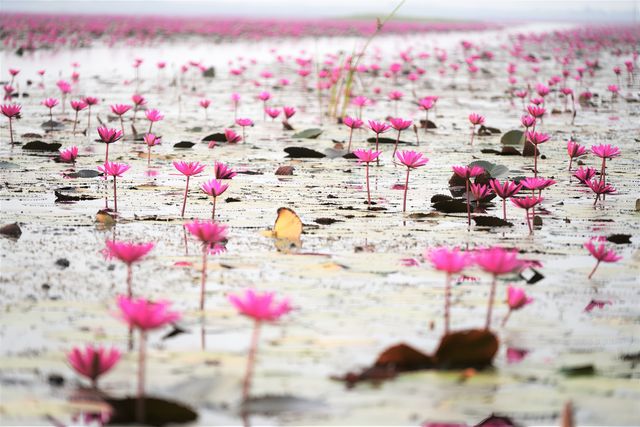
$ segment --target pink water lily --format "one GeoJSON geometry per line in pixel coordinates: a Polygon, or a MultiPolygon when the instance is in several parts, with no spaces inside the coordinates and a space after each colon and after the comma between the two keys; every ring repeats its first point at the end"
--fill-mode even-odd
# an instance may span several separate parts
{"type": "Polygon", "coordinates": [[[345,116],[343,119],[343,123],[350,129],[349,134],[349,139],[348,143],[347,152],[350,153],[351,151],[351,147],[353,131],[355,129],[360,129],[363,125],[363,120],[357,118],[353,118],[349,116],[345,116]]]}
{"type": "Polygon", "coordinates": [[[201,185],[201,190],[210,196],[213,197],[212,220],[215,220],[216,201],[218,197],[222,194],[228,189],[229,185],[222,183],[222,181],[215,179],[211,179],[201,185]]]}
{"type": "Polygon", "coordinates": [[[411,126],[412,122],[411,120],[405,120],[401,118],[391,118],[390,121],[391,125],[394,129],[398,131],[397,136],[392,155],[392,158],[395,158],[400,138],[401,132],[405,130],[411,126]]]}
{"type": "Polygon", "coordinates": [[[114,207],[114,211],[117,212],[117,195],[116,178],[121,177],[123,173],[124,173],[130,169],[129,165],[123,163],[111,162],[105,162],[105,164],[101,166],[98,166],[98,170],[102,172],[107,176],[112,176],[113,178],[114,207]]]}
{"type": "Polygon", "coordinates": [[[119,311],[119,317],[128,324],[130,328],[139,330],[140,334],[138,358],[138,380],[137,395],[136,418],[139,423],[145,420],[145,377],[146,343],[147,333],[152,330],[158,329],[164,326],[175,322],[181,318],[180,313],[170,310],[170,303],[167,301],[153,301],[142,298],[131,298],[120,296],[117,299],[117,304],[119,311]]]}
{"type": "Polygon", "coordinates": [[[207,256],[211,249],[226,241],[227,237],[228,227],[213,221],[201,221],[195,220],[185,224],[185,228],[202,243],[202,252],[203,256],[202,260],[201,279],[200,310],[204,310],[205,300],[205,289],[207,274],[207,256]]]}
{"type": "Polygon", "coordinates": [[[613,263],[618,261],[623,258],[617,254],[614,250],[609,249],[608,250],[604,244],[595,245],[593,242],[593,238],[583,245],[596,260],[596,264],[591,272],[588,277],[588,279],[591,279],[601,262],[609,263],[613,263]]]}
{"type": "Polygon", "coordinates": [[[458,248],[449,249],[449,248],[443,247],[425,251],[423,255],[425,259],[429,259],[435,269],[446,272],[445,287],[445,303],[444,314],[445,334],[449,334],[450,324],[450,305],[451,283],[451,275],[459,273],[465,268],[473,264],[474,260],[472,256],[469,252],[463,252],[458,248]]]}
{"type": "Polygon", "coordinates": [[[407,167],[407,170],[405,184],[403,200],[403,212],[406,212],[406,206],[407,196],[409,184],[409,176],[410,170],[426,165],[429,159],[423,156],[423,154],[415,151],[407,150],[396,153],[396,159],[401,163],[407,167]]]}
{"type": "Polygon", "coordinates": [[[490,290],[488,306],[485,327],[485,331],[490,329],[492,317],[492,312],[496,289],[498,276],[512,273],[523,266],[523,262],[518,259],[518,252],[514,250],[507,250],[497,246],[476,251],[474,255],[474,260],[476,264],[486,272],[492,274],[492,281],[490,290]]]}
{"type": "Polygon", "coordinates": [[[277,321],[283,316],[293,310],[288,299],[284,299],[277,301],[274,293],[259,293],[250,289],[245,291],[244,295],[231,295],[227,298],[241,314],[250,318],[254,321],[254,329],[249,352],[246,372],[243,384],[243,390],[242,395],[244,403],[249,399],[251,383],[258,345],[260,327],[262,323],[269,323],[277,321]]]}
{"type": "Polygon", "coordinates": [[[483,167],[478,166],[474,165],[472,166],[451,166],[454,173],[465,181],[468,223],[469,228],[471,224],[470,194],[470,179],[483,174],[485,172],[483,167]]]}
{"type": "Polygon", "coordinates": [[[471,138],[470,145],[473,145],[474,136],[476,131],[476,126],[485,124],[485,117],[477,113],[471,113],[468,117],[469,120],[472,126],[471,129],[471,138]]]}
{"type": "Polygon", "coordinates": [[[503,326],[506,324],[512,312],[513,311],[518,310],[529,304],[533,302],[533,298],[527,296],[524,290],[520,288],[509,286],[507,289],[507,302],[509,307],[509,311],[503,320],[502,325],[503,326]]]}
{"type": "Polygon", "coordinates": [[[78,151],[79,151],[77,146],[73,146],[68,148],[61,150],[60,151],[59,157],[61,162],[70,163],[74,163],[75,165],[75,161],[78,156],[78,151]]]}
{"type": "Polygon", "coordinates": [[[94,346],[90,344],[83,348],[79,347],[74,347],[67,355],[67,361],[77,373],[91,380],[92,386],[97,389],[97,380],[103,375],[108,372],[117,364],[121,357],[120,351],[115,348],[108,349],[101,346],[94,346]]]}
{"type": "Polygon", "coordinates": [[[12,146],[14,143],[13,133],[12,120],[21,118],[21,105],[17,104],[4,104],[0,106],[0,111],[4,116],[8,118],[9,122],[9,126],[10,140],[12,146]]]}
{"type": "Polygon", "coordinates": [[[107,255],[110,257],[116,258],[123,262],[127,265],[127,294],[131,299],[132,295],[132,265],[140,260],[145,256],[153,249],[154,245],[153,243],[137,243],[106,240],[107,255]]]}
{"type": "Polygon", "coordinates": [[[367,195],[368,205],[370,209],[371,204],[371,200],[369,178],[369,162],[377,161],[381,153],[380,151],[376,151],[372,149],[367,150],[363,149],[357,149],[352,153],[358,158],[360,163],[365,163],[365,171],[366,181],[367,195]]]}
{"type": "Polygon", "coordinates": [[[506,199],[510,198],[516,195],[520,190],[522,188],[522,184],[516,184],[511,181],[506,181],[502,184],[496,179],[490,180],[490,185],[495,194],[502,199],[503,213],[503,220],[507,221],[506,210],[506,199]]]}
{"type": "Polygon", "coordinates": [[[176,169],[186,176],[186,185],[184,195],[182,208],[181,213],[181,217],[184,217],[185,210],[189,185],[189,181],[190,177],[196,175],[200,173],[205,169],[205,165],[196,162],[174,161],[173,164],[176,169]]]}

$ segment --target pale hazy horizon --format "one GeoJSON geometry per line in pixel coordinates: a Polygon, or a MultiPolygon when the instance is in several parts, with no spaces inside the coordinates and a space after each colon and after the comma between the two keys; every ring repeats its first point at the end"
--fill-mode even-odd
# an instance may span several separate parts
{"type": "MultiPolygon", "coordinates": [[[[206,16],[296,18],[347,17],[366,15],[383,15],[389,12],[398,4],[398,0],[379,0],[375,2],[363,0],[324,0],[319,2],[283,0],[10,0],[0,0],[2,13],[24,12],[29,13],[50,13],[164,15],[187,16],[206,16]]],[[[593,0],[565,0],[561,1],[545,0],[494,0],[476,1],[450,0],[445,3],[434,0],[407,0],[399,11],[398,16],[407,18],[494,21],[555,21],[578,22],[617,22],[640,23],[640,0],[597,1],[593,0]]]]}

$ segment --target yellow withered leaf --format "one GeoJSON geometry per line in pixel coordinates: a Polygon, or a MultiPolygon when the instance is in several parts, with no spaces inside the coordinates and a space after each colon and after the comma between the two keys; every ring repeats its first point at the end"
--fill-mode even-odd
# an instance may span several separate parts
{"type": "Polygon", "coordinates": [[[273,228],[270,233],[262,233],[268,236],[276,239],[275,245],[279,252],[290,252],[294,249],[300,248],[301,244],[302,222],[296,213],[292,210],[285,207],[278,208],[278,215],[273,228]]]}

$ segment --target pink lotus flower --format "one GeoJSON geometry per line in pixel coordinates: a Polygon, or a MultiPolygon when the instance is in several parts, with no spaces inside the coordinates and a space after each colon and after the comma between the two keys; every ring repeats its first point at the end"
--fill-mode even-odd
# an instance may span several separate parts
{"type": "Polygon", "coordinates": [[[195,237],[199,239],[204,244],[210,246],[217,243],[223,242],[227,237],[227,225],[222,225],[212,221],[203,221],[201,222],[197,220],[185,224],[186,229],[195,237]]]}
{"type": "Polygon", "coordinates": [[[571,170],[571,167],[573,159],[582,156],[586,154],[586,147],[581,145],[570,139],[569,139],[567,143],[567,152],[570,158],[570,161],[568,170],[571,170]]]}
{"type": "Polygon", "coordinates": [[[124,321],[131,327],[145,331],[157,329],[174,322],[180,319],[180,314],[169,309],[170,303],[166,301],[158,301],[154,302],[141,298],[130,298],[120,295],[117,299],[117,304],[120,311],[120,318],[124,321]]]}
{"type": "Polygon", "coordinates": [[[483,168],[479,166],[474,165],[472,166],[452,166],[453,172],[459,177],[465,180],[466,194],[467,211],[468,221],[468,228],[471,224],[470,193],[470,179],[477,176],[481,175],[485,172],[483,168]]]}
{"type": "Polygon", "coordinates": [[[258,322],[274,322],[284,315],[290,312],[292,309],[288,300],[284,299],[279,302],[275,300],[273,293],[258,293],[252,290],[246,290],[243,296],[237,295],[231,295],[227,298],[236,308],[240,314],[247,316],[258,322]]]}
{"type": "Polygon", "coordinates": [[[368,124],[370,129],[377,135],[387,132],[391,127],[390,125],[385,122],[370,120],[369,119],[368,124]]]}
{"type": "Polygon", "coordinates": [[[83,348],[75,347],[67,354],[67,360],[76,372],[85,377],[91,380],[93,388],[97,387],[97,379],[112,369],[120,359],[121,354],[116,348],[106,349],[100,346],[95,348],[93,345],[88,345],[83,348]]]}
{"type": "Polygon", "coordinates": [[[431,261],[431,263],[437,270],[446,272],[445,287],[445,305],[444,314],[445,334],[449,334],[450,318],[450,304],[451,282],[451,275],[461,272],[465,268],[473,263],[473,259],[468,252],[460,252],[459,248],[450,249],[443,247],[430,250],[424,252],[423,256],[431,261]]]}
{"type": "Polygon", "coordinates": [[[274,120],[278,117],[281,112],[281,110],[277,108],[265,107],[265,113],[274,120]]]}
{"type": "Polygon", "coordinates": [[[470,190],[476,202],[476,206],[479,206],[481,200],[487,197],[492,193],[491,189],[488,185],[484,184],[477,183],[470,183],[470,190]]]}
{"type": "Polygon", "coordinates": [[[42,101],[42,105],[49,109],[50,117],[50,121],[53,122],[52,109],[59,104],[59,100],[55,98],[46,98],[46,99],[42,101]]]}
{"type": "Polygon", "coordinates": [[[113,176],[114,200],[114,211],[117,212],[117,195],[116,178],[122,176],[123,173],[130,169],[129,165],[122,163],[110,162],[106,161],[103,166],[98,166],[98,170],[102,172],[107,176],[113,176]]]}
{"type": "Polygon", "coordinates": [[[161,137],[156,136],[155,134],[149,133],[142,138],[144,142],[147,146],[148,153],[147,158],[147,165],[149,168],[150,164],[151,152],[151,147],[157,145],[161,144],[161,137]]]}
{"type": "Polygon", "coordinates": [[[539,177],[528,177],[520,181],[521,185],[525,188],[533,191],[537,190],[539,196],[540,194],[541,190],[545,189],[556,183],[556,180],[539,177]]]}
{"type": "Polygon", "coordinates": [[[529,105],[527,108],[528,113],[532,116],[537,119],[541,119],[544,115],[546,113],[546,109],[543,107],[536,105],[529,105]]]}
{"type": "Polygon", "coordinates": [[[254,124],[254,123],[251,119],[247,118],[237,118],[235,121],[236,124],[244,128],[244,127],[253,126],[254,124]]]}
{"type": "Polygon", "coordinates": [[[584,168],[581,166],[574,172],[573,176],[575,176],[580,181],[587,186],[587,182],[591,180],[596,174],[596,169],[590,167],[584,168]]]}
{"type": "Polygon", "coordinates": [[[200,310],[204,310],[205,300],[205,289],[207,273],[207,255],[212,248],[216,253],[222,252],[224,248],[223,242],[227,240],[227,226],[219,224],[213,221],[204,221],[200,222],[197,219],[189,223],[185,223],[185,227],[191,234],[202,242],[202,248],[203,256],[202,260],[201,279],[200,306],[200,310]]]}
{"type": "Polygon", "coordinates": [[[234,120],[236,124],[242,127],[242,140],[246,141],[246,137],[245,128],[250,126],[254,126],[254,122],[251,119],[247,118],[238,118],[234,120]]]}
{"type": "Polygon", "coordinates": [[[519,192],[522,187],[522,184],[516,184],[511,181],[506,181],[502,184],[496,179],[490,180],[490,185],[495,194],[502,199],[503,209],[503,218],[506,222],[506,199],[515,196],[519,192]]]}
{"type": "Polygon", "coordinates": [[[493,305],[497,283],[497,276],[511,273],[523,266],[523,262],[517,259],[518,253],[514,250],[508,250],[498,247],[492,247],[476,251],[474,258],[475,263],[479,266],[486,272],[491,273],[493,277],[490,291],[486,321],[485,330],[489,330],[491,323],[493,305]]]}
{"type": "Polygon", "coordinates": [[[507,250],[497,246],[476,251],[474,255],[474,262],[478,265],[485,271],[495,276],[511,273],[523,266],[522,260],[518,260],[518,252],[515,250],[507,250]]]}
{"type": "Polygon", "coordinates": [[[231,129],[226,128],[224,131],[225,138],[228,144],[235,144],[241,141],[242,141],[242,137],[236,133],[236,132],[231,129]]]}
{"type": "Polygon", "coordinates": [[[394,146],[394,150],[391,157],[395,158],[400,137],[402,131],[408,129],[412,124],[412,120],[405,120],[401,118],[391,118],[390,121],[391,125],[394,129],[398,131],[395,145],[394,146]]]}
{"type": "Polygon", "coordinates": [[[242,315],[249,317],[254,320],[254,330],[248,356],[247,368],[243,384],[243,401],[247,403],[250,393],[250,388],[258,345],[260,327],[263,322],[274,322],[292,310],[288,299],[284,299],[280,301],[276,301],[273,293],[258,293],[252,290],[248,290],[242,295],[230,295],[228,299],[242,315]]]}
{"type": "Polygon", "coordinates": [[[515,310],[519,309],[532,302],[533,302],[533,299],[527,296],[524,290],[522,289],[509,286],[507,290],[508,293],[507,300],[510,310],[515,310]]]}
{"type": "Polygon", "coordinates": [[[132,264],[139,261],[153,249],[154,245],[153,243],[143,243],[139,244],[135,243],[114,241],[106,240],[106,253],[108,258],[117,258],[127,265],[127,294],[130,299],[132,295],[132,264]]]}
{"type": "Polygon", "coordinates": [[[285,121],[287,121],[296,114],[296,110],[294,107],[288,106],[284,106],[283,109],[284,114],[285,118],[285,121]]]}
{"type": "Polygon", "coordinates": [[[407,194],[409,185],[409,178],[410,170],[426,165],[429,159],[423,156],[423,154],[415,151],[408,150],[404,150],[397,153],[395,158],[407,167],[407,171],[404,190],[403,203],[403,212],[406,212],[406,206],[407,194]]]}
{"type": "Polygon", "coordinates": [[[135,243],[113,241],[107,240],[106,244],[109,256],[117,258],[129,266],[140,260],[145,256],[153,249],[154,245],[153,243],[143,243],[139,244],[135,243]]]}
{"type": "Polygon", "coordinates": [[[86,102],[82,100],[71,100],[70,102],[72,109],[76,111],[77,112],[83,110],[88,107],[88,103],[87,105],[86,102]]]}
{"type": "Polygon", "coordinates": [[[221,180],[231,179],[238,174],[231,168],[230,168],[225,164],[221,162],[215,162],[214,167],[214,177],[217,179],[223,179],[221,180]]]}
{"type": "Polygon", "coordinates": [[[475,133],[476,127],[476,126],[485,124],[485,117],[477,113],[471,113],[468,117],[469,120],[472,126],[471,136],[471,140],[470,144],[473,145],[473,141],[475,133]]]}
{"type": "Polygon", "coordinates": [[[109,162],[108,161],[109,151],[109,144],[114,143],[119,140],[123,137],[123,132],[113,128],[108,128],[105,126],[97,127],[97,131],[101,141],[106,144],[105,159],[105,163],[109,162]]]}
{"type": "Polygon", "coordinates": [[[188,190],[190,177],[196,175],[200,173],[205,169],[205,165],[196,162],[174,161],[173,164],[176,169],[180,172],[186,176],[186,184],[181,215],[181,217],[184,217],[184,212],[185,212],[188,190]]]}
{"type": "Polygon", "coordinates": [[[8,118],[9,122],[10,137],[11,145],[15,144],[14,143],[12,123],[12,119],[21,119],[21,105],[17,104],[4,104],[0,106],[0,111],[4,116],[8,118]]]}
{"type": "Polygon", "coordinates": [[[343,123],[348,127],[350,128],[349,137],[349,139],[347,151],[349,154],[351,151],[351,146],[353,131],[355,129],[360,129],[363,125],[364,122],[360,119],[356,118],[353,118],[349,116],[345,116],[343,119],[343,123]]]}
{"type": "Polygon", "coordinates": [[[584,246],[597,261],[597,262],[593,269],[587,278],[591,279],[597,268],[601,262],[609,263],[613,263],[618,261],[623,258],[616,254],[615,250],[610,250],[606,248],[604,244],[594,245],[593,238],[586,243],[585,242],[584,246]]]}
{"type": "Polygon", "coordinates": [[[358,158],[360,163],[365,163],[365,168],[366,182],[368,201],[368,206],[370,209],[371,203],[370,191],[369,176],[369,162],[377,161],[381,153],[380,151],[375,151],[371,149],[367,150],[363,149],[356,149],[353,153],[358,158]]]}
{"type": "Polygon", "coordinates": [[[470,253],[466,252],[461,252],[458,247],[451,249],[443,247],[430,250],[424,251],[424,257],[430,260],[434,268],[440,271],[444,271],[449,275],[461,272],[465,268],[473,263],[474,260],[470,253]]]}
{"type": "Polygon", "coordinates": [[[71,92],[72,86],[71,88],[71,84],[66,81],[62,80],[59,80],[56,84],[63,95],[63,96],[71,92]]]}
{"type": "Polygon", "coordinates": [[[137,111],[143,106],[147,104],[147,100],[141,95],[137,94],[134,94],[131,99],[134,104],[134,115],[132,121],[135,123],[137,111]]]}
{"type": "Polygon", "coordinates": [[[97,105],[99,102],[98,98],[90,96],[88,96],[83,98],[84,102],[89,106],[97,105]]]}
{"type": "Polygon", "coordinates": [[[591,147],[591,150],[594,155],[603,159],[611,159],[620,155],[620,151],[619,147],[608,144],[601,144],[599,145],[595,145],[591,147]]]}
{"type": "Polygon", "coordinates": [[[78,147],[74,146],[73,146],[63,150],[60,150],[60,154],[59,155],[60,161],[67,163],[75,163],[75,161],[78,155],[78,147]]]}
{"type": "Polygon", "coordinates": [[[528,132],[528,129],[535,125],[536,121],[536,118],[532,116],[528,115],[523,115],[521,118],[521,122],[522,124],[526,129],[528,132]]]}
{"type": "Polygon", "coordinates": [[[508,320],[510,316],[512,311],[520,309],[529,304],[533,302],[532,298],[528,297],[523,289],[510,286],[507,289],[507,302],[509,306],[509,311],[503,320],[502,325],[503,327],[508,320]]]}
{"type": "Polygon", "coordinates": [[[525,134],[526,140],[530,143],[534,145],[534,175],[537,176],[538,171],[537,169],[538,145],[546,142],[550,139],[550,135],[539,132],[531,131],[527,131],[525,134]]]}
{"type": "Polygon", "coordinates": [[[125,114],[132,108],[130,105],[122,104],[115,104],[110,106],[112,113],[118,116],[121,116],[125,114]]]}
{"type": "Polygon", "coordinates": [[[199,102],[199,104],[205,111],[206,114],[206,111],[209,107],[211,104],[211,100],[209,99],[201,99],[199,102]]]}
{"type": "Polygon", "coordinates": [[[528,226],[531,234],[533,234],[533,229],[531,224],[531,220],[529,214],[529,210],[535,208],[535,206],[542,202],[544,198],[540,197],[530,196],[524,197],[513,197],[510,199],[512,204],[520,208],[525,209],[526,213],[525,214],[528,226]]]}
{"type": "Polygon", "coordinates": [[[151,133],[153,124],[164,119],[164,115],[160,113],[160,111],[156,109],[145,110],[145,115],[147,119],[148,119],[150,123],[149,125],[149,129],[147,133],[151,133]]]}
{"type": "Polygon", "coordinates": [[[133,328],[140,330],[139,349],[137,402],[136,413],[138,423],[142,423],[146,419],[145,414],[145,379],[146,339],[148,331],[160,328],[168,324],[173,323],[180,319],[180,313],[169,310],[170,303],[166,301],[157,301],[155,302],[141,298],[137,299],[120,296],[117,299],[117,304],[120,311],[119,317],[129,325],[130,333],[133,328]]]}
{"type": "Polygon", "coordinates": [[[225,192],[228,188],[228,184],[223,184],[221,180],[211,179],[201,185],[201,190],[213,198],[212,219],[213,220],[215,219],[215,215],[216,201],[219,196],[225,192]]]}
{"type": "Polygon", "coordinates": [[[88,107],[88,105],[85,101],[81,100],[71,100],[70,104],[71,104],[72,109],[75,111],[75,115],[73,129],[72,133],[75,135],[76,131],[76,126],[78,121],[78,117],[79,111],[83,110],[88,107]]]}
{"type": "Polygon", "coordinates": [[[603,180],[594,179],[586,182],[587,186],[597,195],[594,202],[594,207],[599,199],[602,194],[604,201],[604,195],[611,194],[616,194],[616,189],[609,184],[606,184],[603,180]]]}

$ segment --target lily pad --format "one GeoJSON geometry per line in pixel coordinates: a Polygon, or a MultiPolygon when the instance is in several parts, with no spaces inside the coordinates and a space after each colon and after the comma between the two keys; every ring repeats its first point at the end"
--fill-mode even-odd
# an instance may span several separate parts
{"type": "Polygon", "coordinates": [[[181,141],[173,145],[173,148],[186,149],[188,149],[194,146],[195,144],[195,143],[188,141],[181,141]]]}
{"type": "Polygon", "coordinates": [[[521,130],[509,130],[502,136],[500,141],[502,145],[513,146],[523,146],[525,141],[524,132],[521,130]]]}
{"type": "Polygon", "coordinates": [[[180,424],[192,422],[198,419],[198,414],[190,408],[180,403],[157,398],[149,397],[144,398],[145,408],[145,419],[141,422],[138,421],[136,414],[138,399],[132,397],[107,399],[105,400],[113,409],[113,413],[107,425],[140,425],[140,424],[159,427],[170,424],[180,424]]]}
{"type": "Polygon", "coordinates": [[[476,224],[477,226],[486,227],[509,227],[513,226],[513,224],[500,218],[493,216],[475,216],[471,218],[476,224]]]}
{"type": "Polygon", "coordinates": [[[500,179],[508,174],[509,170],[506,166],[495,164],[487,161],[480,160],[469,163],[469,166],[478,166],[482,167],[489,176],[490,179],[500,179]]]}
{"type": "Polygon", "coordinates": [[[96,170],[91,170],[83,169],[76,172],[69,173],[65,175],[66,177],[71,178],[93,178],[104,175],[102,173],[96,170]]]}
{"type": "Polygon", "coordinates": [[[48,143],[38,140],[32,141],[27,143],[22,147],[24,150],[41,151],[53,152],[57,152],[62,145],[63,144],[57,143],[48,143]]]}
{"type": "MultiPolygon", "coordinates": [[[[392,138],[382,137],[378,140],[379,144],[394,144],[396,143],[396,139],[392,138]]],[[[374,143],[375,145],[376,139],[375,137],[371,137],[367,139],[368,144],[369,143],[374,143]]],[[[397,143],[400,145],[409,145],[412,143],[405,141],[401,140],[397,143]]]]}
{"type": "Polygon", "coordinates": [[[321,135],[323,131],[322,129],[316,128],[311,128],[295,133],[292,137],[292,138],[303,139],[314,139],[321,135]]]}
{"type": "Polygon", "coordinates": [[[22,232],[21,229],[17,223],[12,223],[14,224],[8,224],[0,227],[0,235],[1,235],[12,238],[17,239],[21,236],[22,232]]]}
{"type": "Polygon", "coordinates": [[[219,142],[226,142],[226,137],[224,133],[215,133],[207,136],[202,139],[202,142],[208,142],[212,141],[219,142]]]}
{"type": "Polygon", "coordinates": [[[283,150],[288,154],[287,158],[322,158],[326,157],[326,155],[315,150],[303,147],[288,147],[283,150]]]}

